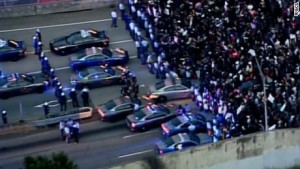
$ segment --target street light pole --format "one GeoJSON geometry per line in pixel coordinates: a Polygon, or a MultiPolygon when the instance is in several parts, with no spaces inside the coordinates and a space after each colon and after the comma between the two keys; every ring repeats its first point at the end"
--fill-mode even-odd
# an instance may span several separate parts
{"type": "Polygon", "coordinates": [[[268,131],[268,117],[267,106],[267,102],[266,87],[266,79],[261,69],[261,67],[256,57],[256,55],[254,55],[255,60],[258,68],[259,69],[259,73],[262,80],[263,86],[264,99],[263,100],[264,106],[264,110],[265,126],[265,131],[268,131]]]}

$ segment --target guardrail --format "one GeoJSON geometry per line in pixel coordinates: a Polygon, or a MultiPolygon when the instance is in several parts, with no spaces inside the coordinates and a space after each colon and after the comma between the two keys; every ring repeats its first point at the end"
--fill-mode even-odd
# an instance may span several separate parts
{"type": "Polygon", "coordinates": [[[59,3],[64,2],[79,1],[77,0],[0,0],[0,8],[6,8],[15,6],[30,5],[40,5],[52,3],[59,3]]]}
{"type": "Polygon", "coordinates": [[[76,110],[70,111],[67,113],[69,114],[61,115],[55,117],[44,119],[32,121],[31,124],[35,127],[42,127],[44,126],[56,124],[63,120],[73,119],[74,120],[84,119],[92,117],[93,112],[93,108],[89,107],[83,107],[76,110]]]}

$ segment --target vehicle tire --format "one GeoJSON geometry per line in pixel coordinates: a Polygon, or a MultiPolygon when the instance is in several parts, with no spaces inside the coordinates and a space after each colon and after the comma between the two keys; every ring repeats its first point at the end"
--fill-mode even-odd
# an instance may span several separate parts
{"type": "Polygon", "coordinates": [[[167,97],[163,96],[161,96],[158,98],[158,102],[161,103],[166,103],[167,101],[167,97]]]}
{"type": "Polygon", "coordinates": [[[66,55],[64,50],[63,49],[60,53],[62,54],[60,55],[64,55],[62,56],[66,55]]]}
{"type": "Polygon", "coordinates": [[[9,94],[7,93],[3,93],[1,97],[1,98],[7,100],[5,99],[9,99],[9,94]]]}
{"type": "Polygon", "coordinates": [[[38,88],[36,92],[40,94],[44,92],[44,89],[42,88],[38,88]]]}

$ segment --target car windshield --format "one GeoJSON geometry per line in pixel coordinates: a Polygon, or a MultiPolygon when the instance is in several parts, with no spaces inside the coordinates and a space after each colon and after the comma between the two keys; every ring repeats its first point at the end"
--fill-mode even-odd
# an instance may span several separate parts
{"type": "Polygon", "coordinates": [[[137,120],[141,120],[142,118],[146,116],[146,113],[145,113],[141,110],[135,113],[135,117],[137,120]]]}
{"type": "Polygon", "coordinates": [[[76,54],[76,55],[78,59],[80,59],[86,56],[86,51],[84,50],[79,52],[76,54]]]}
{"type": "Polygon", "coordinates": [[[67,37],[66,38],[66,42],[69,44],[74,44],[75,41],[82,38],[80,32],[75,32],[77,33],[74,33],[70,35],[67,37]]]}
{"type": "Polygon", "coordinates": [[[111,101],[106,102],[104,105],[107,110],[110,110],[114,108],[115,106],[116,108],[116,102],[115,104],[114,100],[109,100],[111,101]]]}
{"type": "Polygon", "coordinates": [[[158,90],[164,87],[165,87],[165,85],[164,81],[162,81],[155,84],[155,89],[158,90]]]}
{"type": "Polygon", "coordinates": [[[174,126],[178,126],[182,123],[181,122],[178,118],[174,118],[176,119],[171,120],[171,124],[174,126]]]}
{"type": "Polygon", "coordinates": [[[81,78],[87,77],[89,74],[89,73],[87,69],[80,71],[79,74],[81,78]]]}
{"type": "Polygon", "coordinates": [[[174,144],[175,144],[174,140],[171,138],[167,138],[163,140],[163,143],[168,147],[169,147],[174,144]]]}

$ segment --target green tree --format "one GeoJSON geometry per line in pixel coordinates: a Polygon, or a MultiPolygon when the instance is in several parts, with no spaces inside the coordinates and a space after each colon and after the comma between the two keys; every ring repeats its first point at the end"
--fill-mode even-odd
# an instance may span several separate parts
{"type": "Polygon", "coordinates": [[[40,156],[34,157],[28,156],[24,158],[24,165],[25,169],[78,169],[78,167],[74,162],[70,160],[66,154],[62,152],[58,152],[60,153],[53,153],[50,157],[46,156],[40,156]]]}

